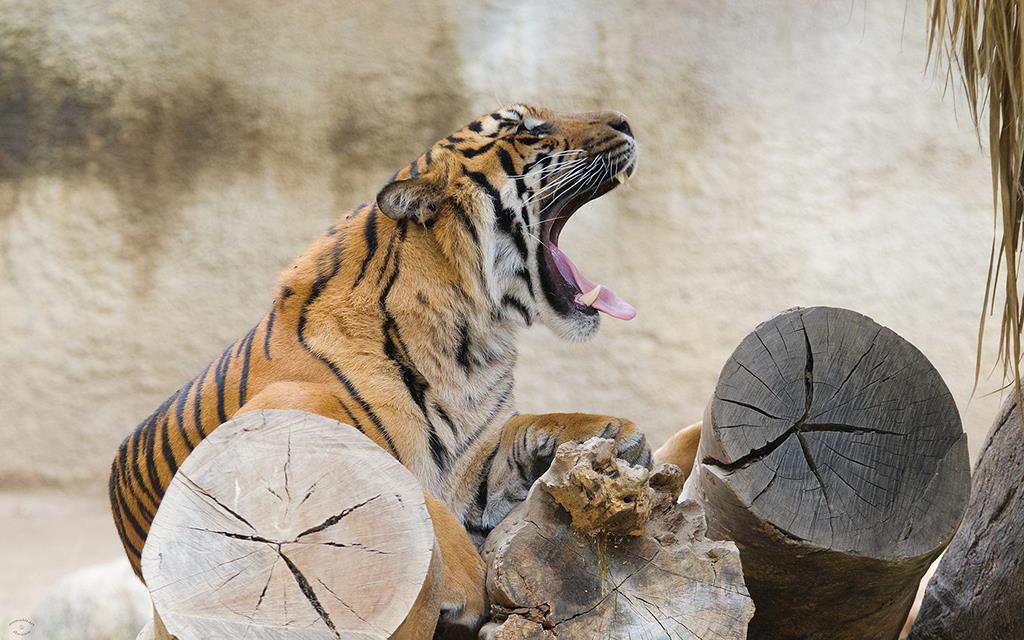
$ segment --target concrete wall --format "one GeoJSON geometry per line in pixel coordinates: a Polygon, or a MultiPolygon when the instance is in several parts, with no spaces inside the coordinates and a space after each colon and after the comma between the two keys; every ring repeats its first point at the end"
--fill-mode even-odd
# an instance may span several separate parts
{"type": "Polygon", "coordinates": [[[962,108],[959,123],[940,83],[925,75],[924,10],[915,2],[600,2],[533,0],[514,2],[329,2],[0,0],[0,488],[59,483],[100,491],[113,450],[128,429],[257,319],[269,303],[276,274],[341,211],[372,196],[389,174],[431,142],[501,101],[533,101],[564,109],[616,108],[628,114],[641,146],[641,169],[630,187],[589,206],[568,227],[562,241],[580,265],[638,306],[640,316],[630,324],[608,320],[594,342],[569,346],[540,328],[526,335],[517,391],[524,410],[594,410],[636,419],[657,441],[701,415],[722,363],[754,324],[793,305],[832,304],[860,310],[907,337],[931,358],[956,394],[977,451],[998,400],[970,398],[976,325],[992,229],[988,165],[962,108]]]}

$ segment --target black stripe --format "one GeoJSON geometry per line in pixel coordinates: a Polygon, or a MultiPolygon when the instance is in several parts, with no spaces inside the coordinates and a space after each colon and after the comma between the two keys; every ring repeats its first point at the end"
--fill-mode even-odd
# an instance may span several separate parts
{"type": "Polygon", "coordinates": [[[248,333],[243,340],[244,345],[245,344],[242,370],[240,374],[239,385],[239,396],[238,407],[240,408],[246,403],[247,397],[247,387],[250,365],[252,346],[258,323],[248,333]]]}
{"type": "MultiPolygon", "coordinates": [[[[128,445],[129,439],[134,436],[130,436],[122,442],[119,448],[119,452],[118,458],[120,470],[120,476],[118,484],[130,489],[131,479],[128,470],[128,445]]],[[[141,502],[136,499],[139,503],[140,509],[144,516],[151,519],[153,514],[148,511],[141,502]]]]}
{"type": "Polygon", "coordinates": [[[143,480],[142,474],[138,464],[138,453],[139,439],[145,434],[138,427],[135,432],[129,438],[131,449],[129,456],[130,458],[130,469],[135,483],[142,491],[147,498],[154,509],[158,507],[159,501],[143,480]]]}
{"type": "MultiPolygon", "coordinates": [[[[516,168],[510,154],[504,149],[498,149],[497,153],[503,169],[508,177],[519,175],[517,174],[527,172],[519,172],[516,168]]],[[[521,198],[526,192],[526,185],[522,178],[514,178],[518,194],[521,198]]]]}
{"type": "Polygon", "coordinates": [[[443,421],[447,424],[453,436],[457,436],[457,430],[453,422],[450,417],[444,409],[439,405],[435,403],[433,406],[435,413],[441,417],[443,421]]]}
{"type": "Polygon", "coordinates": [[[500,196],[496,189],[493,187],[484,174],[477,172],[465,171],[466,175],[472,179],[476,183],[486,192],[491,199],[494,207],[495,213],[499,212],[501,208],[500,196]]]}
{"type": "MultiPolygon", "coordinates": [[[[163,440],[162,447],[162,453],[164,460],[168,467],[169,472],[172,479],[177,470],[178,465],[169,441],[169,425],[170,419],[168,413],[165,412],[162,423],[162,436],[163,440]]],[[[160,492],[162,496],[163,491],[160,492]]]]}
{"type": "Polygon", "coordinates": [[[469,327],[465,318],[461,318],[457,327],[459,335],[459,342],[457,350],[457,360],[462,367],[468,371],[471,367],[470,356],[470,342],[469,327]]]}
{"type": "Polygon", "coordinates": [[[418,158],[410,162],[410,172],[409,170],[410,179],[413,179],[419,176],[418,158]]]}
{"type": "Polygon", "coordinates": [[[127,549],[126,530],[125,532],[122,513],[117,500],[116,490],[119,473],[116,456],[111,465],[110,475],[108,481],[108,497],[113,515],[116,530],[120,539],[127,549]]]}
{"type": "Polygon", "coordinates": [[[427,420],[428,432],[428,440],[429,446],[434,463],[440,471],[444,471],[447,466],[447,461],[448,451],[441,442],[432,421],[427,420]]]}
{"type": "Polygon", "coordinates": [[[344,402],[342,398],[335,396],[338,402],[341,409],[347,414],[350,421],[350,424],[365,435],[365,431],[358,422],[352,412],[344,402]]]}
{"type": "Polygon", "coordinates": [[[367,248],[366,254],[361,264],[358,275],[353,285],[353,289],[359,284],[365,275],[367,267],[377,251],[378,245],[378,240],[376,224],[377,220],[377,211],[375,207],[367,217],[364,227],[364,235],[367,248]]]}
{"type": "Polygon", "coordinates": [[[447,466],[448,451],[443,445],[429,416],[426,405],[426,392],[429,385],[412,360],[395,319],[388,310],[386,304],[388,294],[399,272],[400,254],[396,254],[395,265],[392,275],[379,300],[384,318],[382,329],[385,355],[394,362],[411,397],[420,410],[428,429],[428,443],[436,466],[443,471],[447,466]]]}
{"type": "Polygon", "coordinates": [[[271,310],[268,316],[267,321],[263,344],[264,355],[267,360],[271,360],[270,349],[270,343],[276,315],[276,306],[271,309],[271,310]]]}
{"type": "Polygon", "coordinates": [[[480,477],[480,481],[475,498],[475,503],[481,515],[481,519],[487,503],[488,477],[496,457],[498,450],[498,445],[496,444],[494,449],[481,468],[480,477]]]}
{"type": "Polygon", "coordinates": [[[384,429],[380,419],[359,393],[352,383],[333,362],[311,348],[305,340],[304,332],[306,325],[306,313],[309,307],[320,295],[330,280],[334,278],[340,268],[340,247],[334,251],[334,263],[331,271],[317,278],[312,287],[300,311],[296,329],[297,338],[300,344],[305,350],[324,364],[352,397],[382,435],[386,442],[392,454],[399,462],[403,462],[389,433],[384,429]]]}
{"type": "MultiPolygon", "coordinates": [[[[525,182],[525,178],[521,177],[515,177],[514,180],[519,198],[522,199],[527,195],[528,189],[525,182]]],[[[524,215],[528,217],[528,211],[524,208],[524,215]]]]}
{"type": "Polygon", "coordinates": [[[195,446],[191,441],[184,423],[184,409],[190,391],[195,381],[193,377],[183,388],[179,390],[177,402],[175,410],[176,416],[176,424],[180,435],[185,443],[188,450],[191,451],[195,446]]]}
{"type": "Polygon", "coordinates": [[[466,127],[472,131],[478,133],[482,131],[482,123],[479,121],[473,121],[466,127]]]}
{"type": "Polygon", "coordinates": [[[203,373],[197,378],[198,382],[196,386],[196,390],[193,402],[193,418],[195,427],[199,433],[201,439],[206,437],[207,433],[202,422],[202,393],[205,380],[213,363],[211,362],[203,373]]]}
{"type": "Polygon", "coordinates": [[[215,377],[217,401],[218,425],[227,421],[225,406],[225,378],[231,362],[231,358],[230,354],[231,348],[230,344],[223,353],[218,361],[215,371],[215,377]]]}
{"type": "Polygon", "coordinates": [[[391,257],[393,253],[395,241],[397,236],[394,233],[389,240],[387,249],[380,269],[377,277],[376,284],[380,285],[387,270],[390,265],[391,257]]]}
{"type": "Polygon", "coordinates": [[[496,140],[492,140],[476,148],[462,149],[458,150],[460,154],[467,158],[471,158],[486,152],[495,144],[496,140]]]}
{"type": "Polygon", "coordinates": [[[402,459],[390,434],[384,427],[380,419],[358,392],[353,384],[332,363],[328,363],[332,372],[344,386],[350,395],[357,403],[376,428],[383,436],[393,456],[401,463],[402,459]]]}
{"type": "Polygon", "coordinates": [[[499,397],[494,407],[483,422],[484,425],[489,424],[501,411],[512,392],[514,387],[514,380],[510,380],[505,389],[499,397]]]}
{"type": "Polygon", "coordinates": [[[456,214],[456,216],[460,223],[464,226],[471,236],[473,242],[477,247],[478,254],[479,252],[479,238],[477,230],[462,204],[453,199],[451,201],[451,205],[456,214]]]}
{"type": "Polygon", "coordinates": [[[526,242],[521,232],[521,227],[513,228],[514,213],[510,210],[504,208],[501,203],[500,195],[490,183],[485,175],[481,173],[467,171],[466,175],[483,188],[491,199],[499,229],[511,236],[522,259],[526,260],[528,255],[526,242]]]}
{"type": "Polygon", "coordinates": [[[386,303],[386,300],[396,280],[399,273],[399,262],[396,258],[391,274],[381,292],[379,300],[380,305],[384,307],[386,303]]]}
{"type": "Polygon", "coordinates": [[[432,150],[428,149],[425,154],[424,159],[424,164],[425,168],[429,168],[432,162],[432,150]]]}
{"type": "Polygon", "coordinates": [[[510,294],[506,294],[501,301],[501,305],[511,307],[520,313],[524,321],[528,326],[532,324],[532,319],[526,306],[516,298],[510,294]]]}
{"type": "Polygon", "coordinates": [[[154,414],[144,428],[145,437],[143,443],[146,471],[153,490],[158,497],[158,502],[154,505],[158,507],[159,499],[163,497],[163,492],[156,464],[155,449],[157,430],[156,425],[157,415],[154,414]]]}
{"type": "Polygon", "coordinates": [[[531,277],[529,272],[527,268],[523,267],[515,273],[516,276],[523,280],[527,287],[527,289],[531,299],[536,299],[533,286],[531,277]]]}
{"type": "Polygon", "coordinates": [[[508,209],[502,209],[501,213],[498,217],[498,225],[501,230],[512,237],[516,248],[522,260],[525,262],[528,257],[528,250],[521,223],[513,225],[514,213],[508,209]]]}

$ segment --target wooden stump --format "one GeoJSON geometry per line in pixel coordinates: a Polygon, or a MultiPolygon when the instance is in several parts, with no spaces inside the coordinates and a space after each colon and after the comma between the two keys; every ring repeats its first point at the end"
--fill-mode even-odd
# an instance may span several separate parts
{"type": "Polygon", "coordinates": [[[1005,403],[990,432],[976,465],[971,497],[963,523],[944,555],[928,587],[909,640],[958,640],[964,638],[995,640],[1012,640],[1024,638],[1024,474],[1024,424],[1011,390],[1011,398],[1005,403]]]}
{"type": "Polygon", "coordinates": [[[963,515],[969,491],[969,467],[965,437],[954,401],[938,373],[918,350],[891,331],[864,316],[848,310],[818,307],[787,311],[762,324],[740,344],[723,369],[703,422],[697,465],[686,492],[704,503],[711,538],[735,540],[740,550],[746,582],[757,608],[749,629],[751,639],[818,638],[832,640],[896,639],[923,573],[951,539],[963,515]]]}
{"type": "Polygon", "coordinates": [[[255,411],[220,426],[184,461],[164,496],[143,551],[143,572],[158,615],[154,628],[159,639],[161,620],[167,634],[182,640],[246,639],[431,638],[439,609],[439,557],[421,489],[413,476],[398,462],[355,429],[320,416],[297,411],[255,411]]]}
{"type": "Polygon", "coordinates": [[[599,639],[680,637],[704,640],[742,640],[753,608],[743,582],[738,553],[733,543],[706,540],[703,512],[695,502],[676,503],[684,478],[679,469],[666,464],[653,473],[615,458],[613,441],[594,438],[584,444],[561,444],[549,471],[534,485],[526,501],[514,510],[491,534],[484,545],[488,590],[496,620],[481,636],[499,640],[574,638],[599,639]]]}

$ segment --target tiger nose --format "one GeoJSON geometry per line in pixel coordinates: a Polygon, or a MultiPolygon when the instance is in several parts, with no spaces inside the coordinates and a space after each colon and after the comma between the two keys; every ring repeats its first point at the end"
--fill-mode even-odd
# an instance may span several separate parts
{"type": "Polygon", "coordinates": [[[635,137],[624,114],[616,113],[611,114],[608,120],[608,126],[613,129],[633,138],[635,137]]]}

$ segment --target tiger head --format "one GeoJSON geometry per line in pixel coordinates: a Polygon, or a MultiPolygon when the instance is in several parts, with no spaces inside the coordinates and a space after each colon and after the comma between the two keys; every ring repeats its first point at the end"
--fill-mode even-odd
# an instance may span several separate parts
{"type": "Polygon", "coordinates": [[[584,204],[609,192],[632,175],[637,162],[637,143],[623,114],[610,111],[560,115],[549,109],[517,104],[483,116],[439,142],[399,173],[377,196],[378,209],[395,220],[412,220],[432,230],[445,257],[477,284],[476,289],[498,315],[519,319],[527,325],[538,318],[560,336],[572,340],[586,340],[598,331],[599,311],[620,319],[632,319],[636,310],[606,287],[588,280],[558,246],[559,236],[568,219],[584,204]]]}

